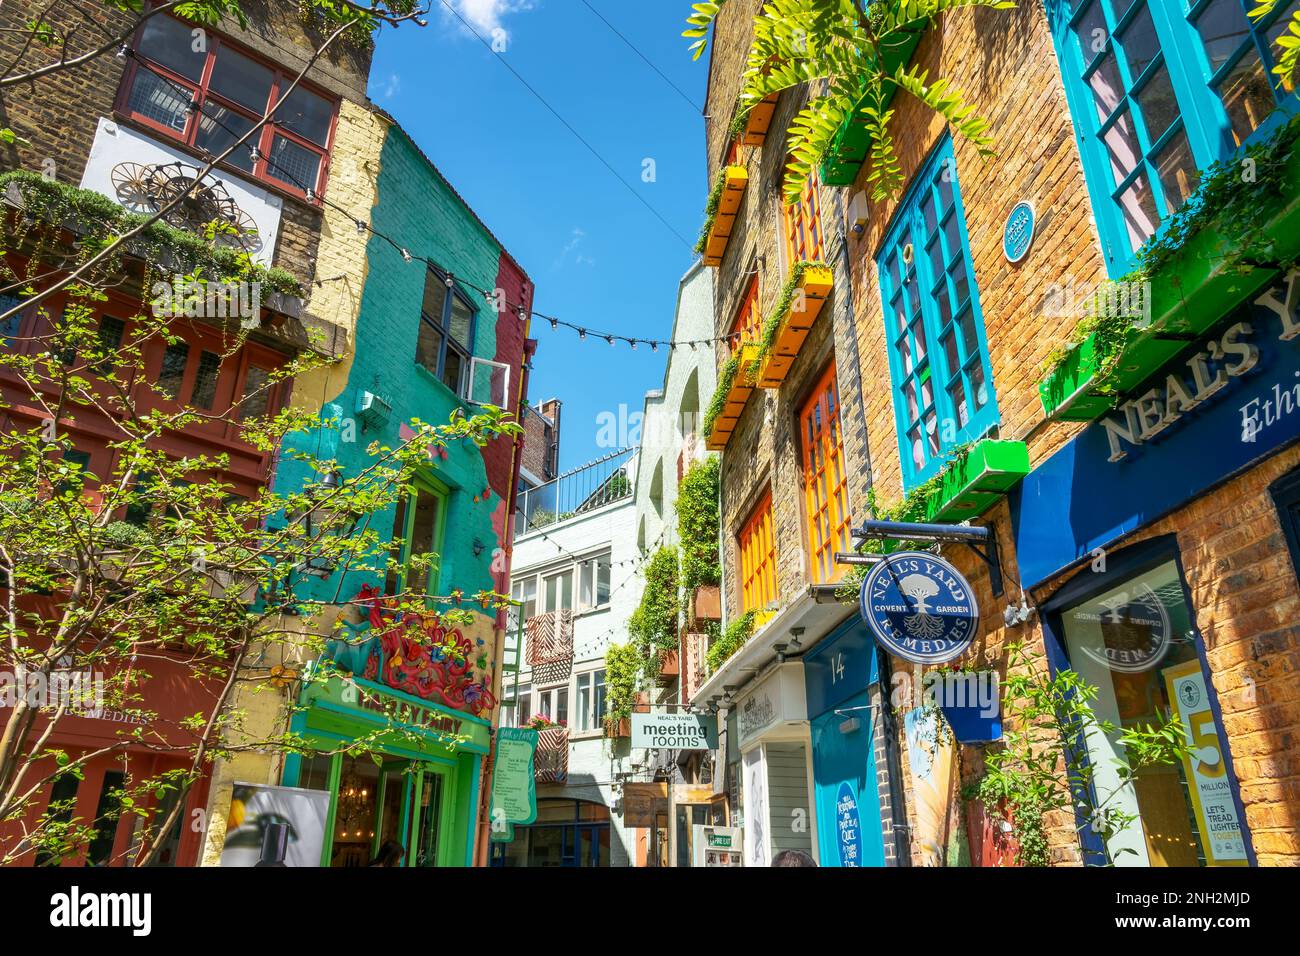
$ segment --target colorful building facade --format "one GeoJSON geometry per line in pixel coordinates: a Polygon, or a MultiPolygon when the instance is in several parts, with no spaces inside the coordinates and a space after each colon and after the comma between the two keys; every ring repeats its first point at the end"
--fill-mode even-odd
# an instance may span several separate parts
{"type": "MultiPolygon", "coordinates": [[[[794,443],[818,370],[831,360],[851,528],[874,516],[989,528],[997,544],[997,571],[962,544],[936,548],[969,579],[979,603],[979,630],[964,663],[1005,676],[1010,644],[1023,644],[1047,678],[1070,668],[1099,690],[1092,714],[1121,728],[1174,719],[1182,724],[1192,755],[1124,781],[1107,776],[1117,738],[1100,735],[1085,742],[1096,785],[1079,816],[1055,812],[1042,821],[1047,862],[1155,865],[1288,865],[1297,862],[1295,616],[1300,598],[1295,551],[1294,361],[1290,352],[1295,323],[1296,97],[1270,74],[1293,4],[1255,22],[1239,0],[1191,5],[1045,2],[1006,11],[956,10],[931,21],[903,60],[951,81],[989,124],[997,155],[986,158],[931,111],[900,91],[890,127],[906,182],[898,196],[871,201],[860,126],[821,165],[820,231],[830,239],[834,289],[779,390],[764,391],[761,370],[723,412],[724,557],[735,534],[740,555],[727,567],[725,612],[777,610],[732,659],[748,667],[797,656],[808,669],[825,654],[808,646],[826,627],[790,620],[801,586],[820,570],[823,464],[794,443]],[[1086,823],[1104,803],[1122,805],[1134,822],[1105,842],[1086,823]],[[750,462],[768,428],[778,439],[769,464],[750,462]]],[[[994,845],[1003,824],[961,793],[984,776],[983,748],[935,740],[918,699],[891,695],[922,672],[888,654],[873,669],[845,657],[884,746],[877,762],[884,857],[926,866],[1014,861],[1015,848],[994,845]]],[[[760,248],[785,213],[741,143],[749,184],[719,263],[719,312],[742,331],[752,267],[763,277],[775,258],[760,248]]],[[[712,50],[710,102],[732,101],[757,4],[728,4],[718,16],[712,50]]],[[[779,141],[800,94],[783,92],[760,152],[786,155],[779,141]]],[[[709,125],[710,171],[733,159],[725,116],[709,125]]],[[[726,709],[733,675],[725,663],[695,699],[726,709]]],[[[826,866],[829,820],[818,800],[814,831],[826,866]]],[[[822,787],[815,751],[809,801],[822,787]]]]}

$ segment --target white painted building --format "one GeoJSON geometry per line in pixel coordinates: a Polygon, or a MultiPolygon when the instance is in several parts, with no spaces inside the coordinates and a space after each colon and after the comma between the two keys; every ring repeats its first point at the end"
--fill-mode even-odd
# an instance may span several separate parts
{"type": "Polygon", "coordinates": [[[517,686],[508,672],[503,685],[502,725],[526,726],[539,715],[563,725],[542,731],[538,757],[538,821],[531,827],[516,826],[514,840],[493,846],[492,865],[627,866],[633,849],[631,835],[624,832],[616,807],[619,775],[631,772],[627,740],[609,740],[604,736],[605,654],[609,644],[627,642],[626,621],[641,599],[640,556],[636,546],[632,490],[636,469],[635,454],[624,454],[574,470],[521,498],[512,565],[512,597],[519,602],[525,629],[517,686]],[[552,651],[529,653],[529,636],[545,635],[552,651]]]}
{"type": "MultiPolygon", "coordinates": [[[[680,347],[668,351],[662,388],[646,393],[641,426],[641,461],[636,490],[636,522],[638,547],[652,550],[657,544],[676,544],[676,503],[678,482],[692,463],[705,455],[702,425],[703,414],[716,386],[715,349],[712,345],[680,347]]],[[[696,263],[680,280],[671,340],[681,342],[713,339],[713,271],[700,262],[696,263]]]]}

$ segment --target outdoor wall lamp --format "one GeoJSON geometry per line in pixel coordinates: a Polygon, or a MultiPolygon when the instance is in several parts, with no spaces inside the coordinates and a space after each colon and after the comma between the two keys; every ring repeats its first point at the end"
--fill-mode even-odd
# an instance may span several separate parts
{"type": "Polygon", "coordinates": [[[472,545],[473,554],[477,557],[481,555],[485,549],[485,545],[481,539],[475,536],[472,545]]]}

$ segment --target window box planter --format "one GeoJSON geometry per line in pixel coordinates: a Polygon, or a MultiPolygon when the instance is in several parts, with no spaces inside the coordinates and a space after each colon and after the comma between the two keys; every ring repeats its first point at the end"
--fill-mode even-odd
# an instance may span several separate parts
{"type": "MultiPolygon", "coordinates": [[[[1235,241],[1217,228],[1206,227],[1189,239],[1172,259],[1150,278],[1151,320],[1148,328],[1129,330],[1115,357],[1099,347],[1095,334],[1086,339],[1038,383],[1040,397],[1046,416],[1060,420],[1093,421],[1117,404],[1119,397],[1130,391],[1185,348],[1200,335],[1278,276],[1280,268],[1255,268],[1244,274],[1225,267],[1223,250],[1235,241]]],[[[1286,163],[1284,200],[1262,231],[1273,244],[1272,261],[1287,262],[1300,256],[1300,149],[1286,163]]]]}
{"type": "Polygon", "coordinates": [[[661,650],[659,654],[659,662],[658,681],[662,684],[669,684],[680,675],[680,661],[679,652],[675,650],[661,650]]]}
{"type": "Polygon", "coordinates": [[[758,347],[757,343],[745,343],[739,350],[737,370],[726,392],[721,410],[709,429],[706,439],[706,447],[710,450],[721,450],[726,447],[750,396],[755,388],[758,347]]]}
{"type": "Polygon", "coordinates": [[[747,116],[745,125],[740,135],[741,145],[752,146],[762,146],[764,142],[773,117],[778,97],[778,93],[772,93],[754,105],[747,116]]]}
{"type": "Polygon", "coordinates": [[[1028,448],[1024,442],[992,439],[986,439],[977,443],[963,458],[959,459],[944,471],[939,488],[926,502],[923,520],[927,522],[959,522],[976,517],[990,508],[1029,472],[1028,448]]]}
{"type": "Polygon", "coordinates": [[[721,620],[720,585],[702,585],[695,590],[694,597],[694,620],[721,620]]]}
{"type": "Polygon", "coordinates": [[[790,302],[761,361],[758,373],[758,384],[765,388],[778,388],[788,373],[833,286],[833,278],[830,268],[819,265],[808,265],[798,276],[790,302]]]}
{"type": "Polygon", "coordinates": [[[606,719],[604,726],[604,733],[606,737],[614,739],[626,738],[630,738],[631,734],[631,728],[630,717],[616,719],[606,719]]]}
{"type": "MultiPolygon", "coordinates": [[[[866,97],[866,91],[841,125],[819,167],[819,177],[824,184],[834,186],[852,186],[872,146],[872,139],[861,113],[866,97]]],[[[921,24],[900,42],[885,46],[880,50],[882,71],[892,74],[901,66],[909,62],[927,26],[929,21],[921,24]]],[[[895,89],[892,84],[885,84],[885,96],[882,109],[886,108],[892,99],[895,89]]]]}
{"type": "Polygon", "coordinates": [[[721,188],[716,208],[704,239],[702,252],[705,265],[715,267],[721,265],[748,182],[747,170],[741,166],[728,166],[722,171],[721,188]]]}

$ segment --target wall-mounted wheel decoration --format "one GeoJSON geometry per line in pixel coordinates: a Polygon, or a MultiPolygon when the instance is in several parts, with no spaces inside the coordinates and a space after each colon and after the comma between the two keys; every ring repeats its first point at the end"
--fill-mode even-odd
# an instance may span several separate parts
{"type": "Polygon", "coordinates": [[[209,226],[215,225],[213,240],[216,244],[240,249],[253,254],[262,248],[255,221],[240,208],[219,180],[207,176],[196,186],[191,187],[199,176],[199,168],[178,161],[164,164],[119,163],[111,172],[111,180],[119,202],[130,211],[141,213],[155,213],[175,200],[180,199],[163,217],[167,224],[203,235],[209,226]]]}

